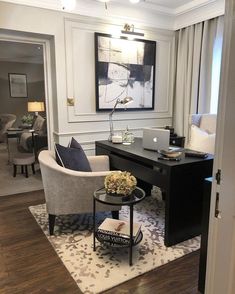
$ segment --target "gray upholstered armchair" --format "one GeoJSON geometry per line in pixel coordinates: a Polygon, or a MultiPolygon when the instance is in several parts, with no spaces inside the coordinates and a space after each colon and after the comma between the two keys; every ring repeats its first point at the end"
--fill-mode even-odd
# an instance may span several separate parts
{"type": "MultiPolygon", "coordinates": [[[[75,214],[91,213],[93,210],[93,194],[96,189],[103,187],[105,176],[110,173],[109,168],[109,160],[108,156],[87,156],[92,170],[92,172],[83,172],[71,170],[58,165],[55,159],[54,152],[46,150],[40,152],[38,159],[40,164],[45,195],[47,212],[49,215],[49,231],[52,236],[56,215],[75,214]]],[[[99,202],[97,205],[97,211],[112,211],[113,217],[118,218],[119,211],[121,207],[117,206],[103,205],[99,202]]]]}
{"type": "Polygon", "coordinates": [[[0,142],[4,142],[6,137],[5,134],[8,128],[9,129],[13,125],[16,120],[16,115],[12,114],[0,114],[0,142]]]}

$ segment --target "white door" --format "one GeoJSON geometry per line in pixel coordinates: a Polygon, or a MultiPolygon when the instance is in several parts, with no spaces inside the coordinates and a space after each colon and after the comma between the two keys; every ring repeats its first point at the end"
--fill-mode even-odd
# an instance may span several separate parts
{"type": "Polygon", "coordinates": [[[220,184],[214,179],[212,187],[210,220],[208,253],[206,283],[206,293],[211,294],[235,294],[235,10],[235,0],[225,0],[226,4],[225,23],[223,52],[220,91],[220,96],[217,123],[215,159],[213,172],[214,178],[219,168],[221,171],[221,179],[220,184]],[[217,209],[219,210],[218,217],[215,216],[216,204],[216,194],[219,199],[217,209]]]}

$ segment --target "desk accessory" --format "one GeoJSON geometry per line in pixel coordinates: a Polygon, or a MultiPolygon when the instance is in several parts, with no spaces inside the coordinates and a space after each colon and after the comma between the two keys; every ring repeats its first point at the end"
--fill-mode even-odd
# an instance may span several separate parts
{"type": "Polygon", "coordinates": [[[191,157],[204,158],[208,157],[208,153],[197,151],[189,150],[191,151],[185,151],[185,157],[191,157]]]}
{"type": "Polygon", "coordinates": [[[119,144],[123,142],[122,137],[121,135],[113,135],[112,138],[112,143],[119,143],[119,144]]]}
{"type": "Polygon", "coordinates": [[[170,158],[174,158],[172,159],[178,158],[180,157],[182,153],[181,151],[177,151],[173,149],[174,150],[160,150],[159,152],[163,157],[170,158]]]}
{"type": "Polygon", "coordinates": [[[129,145],[133,143],[134,141],[134,134],[129,131],[128,126],[125,131],[123,133],[123,142],[121,142],[125,145],[129,145]]]}
{"type": "Polygon", "coordinates": [[[119,98],[117,99],[115,104],[112,110],[109,115],[109,120],[110,130],[110,134],[108,140],[111,141],[112,141],[112,137],[114,136],[113,125],[112,117],[115,110],[118,104],[121,104],[126,105],[132,102],[133,100],[133,98],[131,97],[125,97],[124,99],[120,100],[119,98]]]}
{"type": "Polygon", "coordinates": [[[163,156],[158,157],[159,160],[173,161],[179,161],[182,159],[179,157],[175,158],[171,158],[163,156]]]}

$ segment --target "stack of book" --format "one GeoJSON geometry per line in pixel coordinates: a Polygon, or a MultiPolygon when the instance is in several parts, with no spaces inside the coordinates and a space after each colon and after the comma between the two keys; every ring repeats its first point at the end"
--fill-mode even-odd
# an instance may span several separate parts
{"type": "MultiPolygon", "coordinates": [[[[130,223],[126,221],[113,219],[109,218],[106,218],[98,228],[96,235],[98,239],[103,241],[104,242],[108,242],[113,244],[128,245],[130,244],[130,223]]],[[[137,240],[140,234],[141,230],[141,225],[136,223],[133,223],[133,244],[137,240]]]]}

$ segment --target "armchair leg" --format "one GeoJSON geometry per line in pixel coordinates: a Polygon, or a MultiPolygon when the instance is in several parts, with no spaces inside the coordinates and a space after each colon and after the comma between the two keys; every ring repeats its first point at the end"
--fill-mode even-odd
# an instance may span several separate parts
{"type": "Polygon", "coordinates": [[[118,211],[114,211],[110,212],[112,213],[112,218],[115,219],[119,219],[119,211],[117,210],[118,211]]]}
{"type": "Polygon", "coordinates": [[[49,214],[48,217],[49,215],[49,231],[50,235],[53,235],[54,233],[54,227],[56,215],[49,214]]]}

